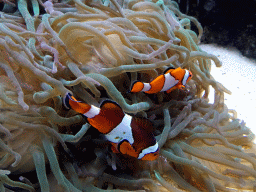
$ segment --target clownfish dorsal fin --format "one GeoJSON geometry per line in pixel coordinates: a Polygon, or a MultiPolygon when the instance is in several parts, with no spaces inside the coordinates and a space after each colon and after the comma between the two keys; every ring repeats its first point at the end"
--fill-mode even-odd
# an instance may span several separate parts
{"type": "Polygon", "coordinates": [[[100,109],[103,110],[105,110],[106,109],[115,111],[115,114],[124,114],[123,110],[122,109],[119,104],[114,101],[107,99],[103,101],[102,101],[100,105],[100,109]]]}
{"type": "Polygon", "coordinates": [[[135,120],[137,125],[141,128],[148,132],[153,132],[154,127],[152,122],[149,120],[145,118],[141,117],[134,117],[135,120]]]}
{"type": "Polygon", "coordinates": [[[168,67],[168,68],[164,70],[163,74],[165,74],[169,73],[174,70],[176,69],[173,67],[168,67]]]}

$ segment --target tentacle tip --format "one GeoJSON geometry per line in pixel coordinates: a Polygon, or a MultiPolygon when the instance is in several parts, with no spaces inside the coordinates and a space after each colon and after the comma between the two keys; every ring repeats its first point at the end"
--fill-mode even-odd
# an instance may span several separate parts
{"type": "Polygon", "coordinates": [[[11,171],[7,170],[4,170],[0,169],[0,175],[8,175],[12,172],[11,171]]]}
{"type": "Polygon", "coordinates": [[[51,70],[52,75],[53,74],[56,74],[57,72],[57,68],[55,68],[51,70]]]}
{"type": "Polygon", "coordinates": [[[26,104],[22,106],[22,107],[24,111],[28,111],[29,110],[29,106],[26,104]]]}
{"type": "Polygon", "coordinates": [[[10,165],[12,166],[10,167],[16,167],[18,164],[18,162],[16,161],[10,165]]]}

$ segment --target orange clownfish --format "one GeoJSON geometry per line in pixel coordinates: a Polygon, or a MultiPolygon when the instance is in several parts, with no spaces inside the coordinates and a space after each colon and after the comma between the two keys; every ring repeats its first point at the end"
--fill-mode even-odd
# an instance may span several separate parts
{"type": "Polygon", "coordinates": [[[140,92],[142,91],[149,94],[152,94],[165,91],[169,93],[173,90],[178,88],[179,89],[184,88],[187,82],[192,78],[192,74],[191,71],[185,69],[177,68],[170,67],[164,71],[164,74],[159,76],[151,82],[149,83],[143,83],[139,81],[135,81],[133,84],[130,92],[140,92]]]}
{"type": "Polygon", "coordinates": [[[107,140],[112,144],[111,148],[113,152],[125,154],[142,160],[155,160],[159,155],[159,149],[158,144],[152,132],[153,130],[153,126],[149,120],[142,118],[133,117],[129,115],[124,113],[120,106],[114,101],[106,100],[101,103],[100,108],[78,101],[69,93],[63,98],[64,106],[69,109],[72,109],[81,114],[87,117],[87,121],[95,128],[100,132],[104,134],[107,140]]]}

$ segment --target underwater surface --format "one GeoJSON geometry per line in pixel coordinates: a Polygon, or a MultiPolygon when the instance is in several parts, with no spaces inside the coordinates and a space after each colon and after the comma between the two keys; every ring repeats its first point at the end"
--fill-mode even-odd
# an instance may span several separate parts
{"type": "Polygon", "coordinates": [[[255,109],[255,89],[255,61],[240,57],[229,49],[200,44],[204,29],[197,19],[181,12],[176,1],[118,0],[2,0],[0,16],[0,187],[0,191],[43,191],[94,192],[135,191],[140,192],[165,191],[208,191],[254,191],[256,174],[255,136],[254,132],[253,113],[255,109]],[[129,136],[120,136],[127,131],[129,136]]]}

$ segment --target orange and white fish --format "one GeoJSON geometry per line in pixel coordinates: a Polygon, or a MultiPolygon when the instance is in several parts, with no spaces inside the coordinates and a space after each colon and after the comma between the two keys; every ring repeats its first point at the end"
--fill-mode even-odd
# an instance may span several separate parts
{"type": "Polygon", "coordinates": [[[169,93],[173,90],[178,88],[179,89],[184,88],[187,82],[192,78],[192,74],[191,71],[184,69],[171,67],[165,70],[163,75],[160,75],[150,83],[143,83],[139,81],[135,81],[132,85],[130,93],[131,92],[140,92],[142,91],[149,94],[152,94],[165,91],[169,93]]]}
{"type": "Polygon", "coordinates": [[[101,103],[100,108],[78,101],[69,93],[63,98],[64,106],[69,109],[70,108],[83,115],[87,117],[87,121],[95,128],[100,132],[104,134],[107,140],[112,144],[111,148],[113,152],[118,153],[126,154],[135,158],[143,160],[155,160],[159,155],[159,149],[158,144],[153,134],[153,125],[149,120],[142,118],[133,117],[129,115],[124,113],[120,106],[115,102],[110,100],[106,100],[101,103]]]}

